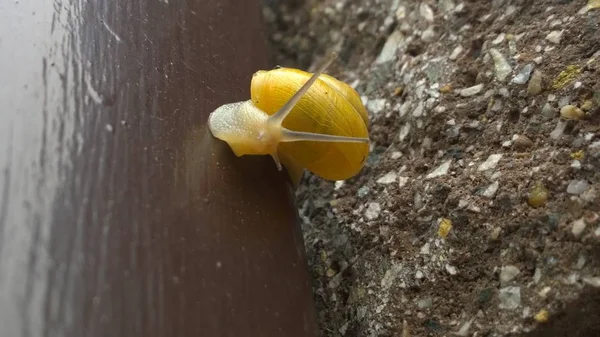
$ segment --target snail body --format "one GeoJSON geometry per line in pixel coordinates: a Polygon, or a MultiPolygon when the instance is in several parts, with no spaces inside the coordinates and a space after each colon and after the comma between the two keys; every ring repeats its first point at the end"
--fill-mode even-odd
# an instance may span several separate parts
{"type": "Polygon", "coordinates": [[[291,68],[278,68],[268,71],[260,70],[253,75],[251,83],[251,99],[222,105],[210,114],[208,123],[211,133],[217,138],[226,141],[236,156],[251,155],[270,155],[280,171],[285,166],[294,184],[299,182],[304,168],[326,180],[345,180],[357,174],[364,166],[369,150],[368,125],[368,115],[357,93],[349,85],[323,73],[337,55],[332,54],[314,74],[291,68]]]}

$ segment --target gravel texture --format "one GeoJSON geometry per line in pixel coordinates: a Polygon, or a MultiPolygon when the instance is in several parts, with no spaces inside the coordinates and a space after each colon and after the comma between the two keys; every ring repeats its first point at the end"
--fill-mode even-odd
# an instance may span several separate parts
{"type": "Polygon", "coordinates": [[[309,0],[305,1],[266,1],[264,12],[270,31],[274,64],[313,70],[327,52],[336,51],[341,57],[327,72],[351,84],[360,94],[369,112],[372,150],[367,164],[358,176],[343,182],[328,182],[306,173],[297,194],[323,336],[600,336],[600,0],[481,1],[309,0]]]}

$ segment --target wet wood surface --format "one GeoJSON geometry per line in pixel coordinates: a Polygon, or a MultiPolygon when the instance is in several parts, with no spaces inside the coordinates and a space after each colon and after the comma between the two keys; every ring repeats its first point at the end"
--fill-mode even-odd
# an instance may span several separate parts
{"type": "Polygon", "coordinates": [[[256,70],[269,68],[259,1],[90,0],[0,1],[0,296],[0,336],[32,336],[163,336],[315,336],[314,306],[295,206],[285,177],[268,157],[235,157],[225,143],[212,138],[206,125],[208,114],[220,104],[248,99],[251,74],[256,70]]]}

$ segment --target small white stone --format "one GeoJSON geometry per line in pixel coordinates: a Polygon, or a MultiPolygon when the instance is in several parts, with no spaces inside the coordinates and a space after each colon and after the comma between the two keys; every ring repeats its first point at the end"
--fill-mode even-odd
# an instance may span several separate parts
{"type": "Polygon", "coordinates": [[[399,135],[399,140],[402,141],[407,137],[409,133],[411,128],[410,124],[406,123],[400,130],[399,135]]]}
{"type": "Polygon", "coordinates": [[[393,151],[391,155],[391,159],[395,159],[394,160],[398,159],[402,157],[402,152],[398,151],[393,151]]]}
{"type": "Polygon", "coordinates": [[[428,242],[421,247],[420,252],[421,254],[428,255],[430,252],[430,243],[428,242]]]}
{"type": "Polygon", "coordinates": [[[391,171],[386,174],[378,179],[377,182],[377,183],[384,184],[389,184],[395,182],[397,179],[397,174],[395,171],[391,171]]]}
{"type": "Polygon", "coordinates": [[[509,265],[501,268],[500,276],[500,280],[501,286],[503,286],[507,284],[515,278],[520,272],[519,268],[515,266],[511,265],[509,265]]]}
{"type": "Polygon", "coordinates": [[[494,66],[496,77],[498,81],[503,82],[506,78],[512,71],[511,65],[507,62],[505,57],[495,48],[490,48],[489,53],[494,61],[494,66]]]}
{"type": "Polygon", "coordinates": [[[497,45],[503,42],[504,42],[506,34],[504,33],[500,33],[492,42],[493,45],[497,45]]]}
{"type": "Polygon", "coordinates": [[[421,39],[426,42],[430,42],[434,40],[436,36],[433,26],[429,26],[421,35],[421,39]]]}
{"type": "Polygon", "coordinates": [[[456,332],[456,335],[459,336],[464,337],[469,336],[469,330],[471,326],[474,321],[474,318],[471,319],[463,324],[460,329],[456,332]]]}
{"type": "Polygon", "coordinates": [[[546,298],[548,294],[551,290],[551,287],[547,286],[545,287],[538,293],[542,298],[546,298]]]}
{"type": "Polygon", "coordinates": [[[582,280],[583,282],[592,286],[598,288],[600,287],[600,277],[584,277],[582,280]]]}
{"type": "Polygon", "coordinates": [[[375,62],[375,64],[379,64],[388,62],[394,60],[396,56],[396,52],[398,47],[404,39],[403,35],[400,31],[396,30],[389,36],[380,53],[375,62]]]}
{"type": "Polygon", "coordinates": [[[533,278],[535,283],[537,284],[541,280],[542,274],[541,270],[540,268],[536,268],[534,274],[533,278]]]}
{"type": "Polygon", "coordinates": [[[399,277],[402,269],[402,264],[397,263],[397,264],[392,265],[392,267],[385,272],[384,276],[381,281],[381,287],[384,289],[389,289],[393,284],[397,277],[399,277]]]}
{"type": "Polygon", "coordinates": [[[581,218],[579,219],[574,221],[572,227],[572,233],[575,237],[579,237],[582,234],[586,227],[586,224],[583,218],[581,218]]]}
{"type": "Polygon", "coordinates": [[[379,217],[379,215],[381,211],[381,207],[379,203],[375,202],[370,202],[372,203],[369,203],[367,208],[365,212],[365,217],[369,220],[373,220],[379,217]]]}
{"type": "Polygon", "coordinates": [[[457,273],[457,268],[449,264],[445,264],[445,268],[447,272],[451,275],[456,275],[457,273]]]}
{"type": "Polygon", "coordinates": [[[555,140],[559,139],[562,136],[567,125],[567,123],[566,122],[562,120],[558,120],[557,124],[554,130],[550,133],[550,137],[555,140]]]}
{"type": "Polygon", "coordinates": [[[498,181],[496,181],[487,187],[483,193],[483,197],[484,196],[491,199],[492,198],[494,197],[499,188],[499,184],[498,181]]]}
{"type": "Polygon", "coordinates": [[[499,308],[502,309],[507,309],[509,310],[518,308],[521,304],[521,300],[520,287],[514,287],[510,286],[512,287],[507,287],[500,289],[499,294],[499,301],[500,299],[499,308]]]}
{"type": "Polygon", "coordinates": [[[385,107],[387,100],[385,99],[372,99],[374,100],[369,100],[367,103],[367,109],[373,113],[373,114],[377,114],[382,111],[385,107]]]}
{"type": "Polygon", "coordinates": [[[345,182],[343,180],[339,180],[335,182],[334,187],[335,190],[339,190],[344,184],[345,182]]]}
{"type": "Polygon", "coordinates": [[[460,45],[454,48],[454,49],[451,53],[449,57],[449,59],[453,61],[457,59],[463,51],[463,47],[460,45]]]}
{"type": "Polygon", "coordinates": [[[412,113],[413,116],[415,117],[419,117],[423,115],[423,108],[424,108],[422,103],[419,103],[415,109],[412,113]]]}
{"type": "Polygon", "coordinates": [[[585,180],[572,180],[567,187],[567,193],[570,194],[575,195],[579,195],[584,192],[589,188],[589,183],[585,180]]]}
{"type": "Polygon", "coordinates": [[[547,40],[552,43],[556,44],[560,44],[563,32],[564,31],[552,31],[546,36],[546,40],[547,40]]]}
{"type": "Polygon", "coordinates": [[[447,161],[443,163],[439,166],[432,172],[427,175],[425,179],[430,179],[446,175],[449,170],[452,160],[447,160],[447,161]]]}
{"type": "Polygon", "coordinates": [[[479,171],[483,171],[495,168],[501,159],[502,158],[502,154],[493,154],[488,157],[486,161],[479,165],[478,170],[479,171]]]}
{"type": "Polygon", "coordinates": [[[106,123],[105,128],[107,132],[111,132],[111,134],[114,130],[113,126],[111,124],[107,124],[106,123]]]}
{"type": "Polygon", "coordinates": [[[433,22],[434,20],[434,15],[433,11],[430,6],[423,2],[423,3],[420,4],[419,11],[420,15],[427,21],[429,22],[433,22]]]}
{"type": "Polygon", "coordinates": [[[475,95],[481,92],[483,88],[483,84],[479,84],[468,88],[465,88],[460,91],[460,95],[464,97],[467,97],[475,95]]]}
{"type": "Polygon", "coordinates": [[[400,176],[398,180],[399,182],[398,186],[400,187],[398,188],[401,188],[405,186],[408,182],[409,181],[409,177],[400,176]]]}

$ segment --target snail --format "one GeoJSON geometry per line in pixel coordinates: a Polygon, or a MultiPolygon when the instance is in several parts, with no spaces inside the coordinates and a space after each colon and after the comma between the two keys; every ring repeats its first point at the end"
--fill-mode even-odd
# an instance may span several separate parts
{"type": "Polygon", "coordinates": [[[357,92],[347,84],[323,73],[338,56],[333,52],[313,74],[298,69],[279,67],[272,70],[259,70],[253,74],[251,82],[251,99],[222,105],[209,114],[208,125],[213,136],[227,143],[237,157],[245,155],[271,155],[279,171],[285,166],[293,184],[297,186],[305,168],[325,180],[345,180],[357,174],[364,165],[369,152],[368,123],[368,115],[357,92]]]}

